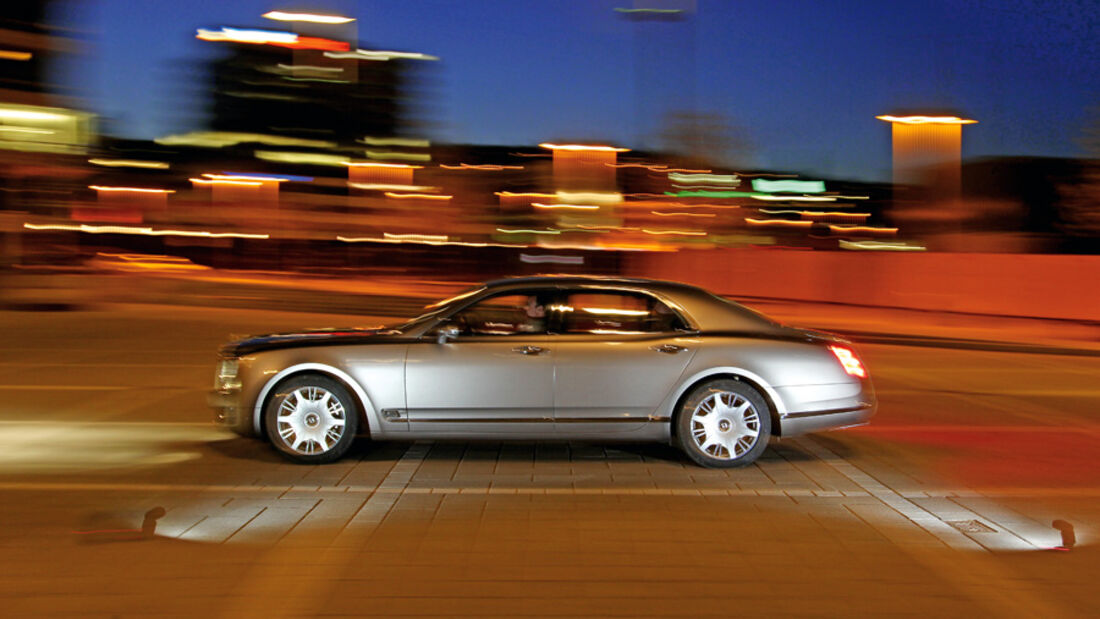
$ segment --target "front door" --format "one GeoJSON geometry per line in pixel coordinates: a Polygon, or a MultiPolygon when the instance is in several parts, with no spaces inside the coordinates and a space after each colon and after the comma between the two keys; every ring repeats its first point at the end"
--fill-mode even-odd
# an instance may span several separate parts
{"type": "Polygon", "coordinates": [[[410,346],[406,362],[407,412],[410,432],[426,437],[504,434],[553,435],[554,353],[546,328],[544,312],[536,296],[510,293],[488,298],[458,313],[443,325],[457,327],[459,334],[440,343],[431,333],[426,340],[410,346]]]}

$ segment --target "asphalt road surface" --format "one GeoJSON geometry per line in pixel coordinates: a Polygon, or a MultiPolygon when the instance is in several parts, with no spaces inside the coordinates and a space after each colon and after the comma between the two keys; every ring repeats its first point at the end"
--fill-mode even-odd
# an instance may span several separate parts
{"type": "Polygon", "coordinates": [[[880,395],[880,414],[866,427],[778,442],[752,467],[727,471],[701,470],[669,446],[578,443],[358,443],[341,462],[319,467],[289,465],[260,441],[239,438],[212,425],[205,403],[218,345],[231,333],[268,332],[298,327],[378,324],[371,318],[169,306],[118,306],[89,311],[0,313],[0,566],[0,604],[5,614],[85,616],[698,616],[735,614],[909,616],[1095,616],[1100,610],[1093,586],[1100,574],[1096,544],[1100,529],[1100,357],[867,344],[860,347],[880,395]]]}

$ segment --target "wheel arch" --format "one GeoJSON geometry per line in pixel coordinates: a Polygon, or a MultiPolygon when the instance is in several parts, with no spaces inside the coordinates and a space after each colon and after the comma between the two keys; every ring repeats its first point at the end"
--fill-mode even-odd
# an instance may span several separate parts
{"type": "Polygon", "coordinates": [[[732,367],[714,368],[697,374],[684,381],[672,400],[669,417],[670,427],[670,439],[674,444],[677,439],[677,418],[686,399],[695,388],[708,381],[719,379],[729,379],[742,382],[755,389],[763,398],[767,405],[772,428],[772,436],[782,436],[780,420],[786,413],[786,408],[777,391],[760,376],[744,369],[732,367]]]}
{"type": "Polygon", "coordinates": [[[313,374],[321,375],[341,383],[354,397],[360,413],[360,421],[364,423],[360,428],[366,428],[366,434],[375,434],[378,429],[378,420],[375,408],[366,392],[358,382],[344,371],[330,365],[317,363],[302,363],[285,368],[267,380],[256,399],[253,414],[253,429],[260,436],[264,436],[263,412],[274,393],[276,386],[285,381],[298,376],[313,374]]]}

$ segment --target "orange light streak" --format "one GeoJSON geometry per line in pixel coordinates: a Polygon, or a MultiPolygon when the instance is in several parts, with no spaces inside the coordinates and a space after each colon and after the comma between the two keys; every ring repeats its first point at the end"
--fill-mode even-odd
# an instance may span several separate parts
{"type": "Polygon", "coordinates": [[[553,198],[557,197],[557,194],[536,193],[517,193],[505,191],[500,192],[496,192],[493,194],[502,197],[521,197],[544,198],[553,198]]]}
{"type": "Polygon", "coordinates": [[[815,222],[803,220],[762,219],[750,218],[746,218],[745,222],[752,225],[761,225],[765,226],[769,225],[773,225],[793,227],[811,227],[815,222]]]}
{"type": "Polygon", "coordinates": [[[52,230],[75,231],[97,234],[127,234],[151,236],[177,236],[215,238],[234,238],[267,239],[271,237],[267,234],[233,233],[214,233],[207,231],[168,230],[156,230],[146,227],[108,226],[74,225],[48,224],[39,225],[24,223],[24,228],[31,230],[52,230]]]}
{"type": "Polygon", "coordinates": [[[405,193],[385,192],[384,195],[389,198],[400,199],[422,199],[439,200],[443,201],[452,199],[453,195],[426,194],[422,193],[405,193]]]}
{"type": "Polygon", "coordinates": [[[897,233],[898,228],[894,227],[879,227],[837,224],[830,224],[829,227],[832,232],[859,232],[874,233],[893,234],[897,233]]]}
{"type": "Polygon", "coordinates": [[[556,151],[558,150],[576,152],[611,152],[615,153],[622,152],[629,152],[631,149],[601,145],[566,144],[562,145],[547,143],[540,143],[540,147],[556,151]]]}
{"type": "Polygon", "coordinates": [[[175,193],[175,190],[157,189],[126,187],[100,186],[96,185],[89,185],[88,187],[97,191],[116,192],[148,193],[153,194],[166,194],[175,193]]]}
{"type": "Polygon", "coordinates": [[[203,185],[234,186],[260,187],[264,183],[256,181],[233,180],[223,179],[212,179],[190,178],[188,179],[193,183],[203,185]]]}
{"type": "Polygon", "coordinates": [[[264,177],[244,175],[227,175],[204,173],[202,176],[212,180],[239,181],[281,182],[287,181],[290,179],[277,177],[264,177]]]}
{"type": "Polygon", "coordinates": [[[654,235],[676,235],[699,236],[704,236],[708,233],[704,231],[684,230],[658,230],[642,229],[643,233],[654,235]]]}
{"type": "Polygon", "coordinates": [[[713,218],[718,215],[711,213],[699,213],[677,212],[669,212],[651,211],[652,214],[660,216],[674,216],[697,217],[704,217],[713,218]]]}
{"type": "Polygon", "coordinates": [[[594,205],[559,204],[558,204],[531,203],[533,207],[543,209],[561,209],[584,210],[597,210],[601,207],[594,205]]]}
{"type": "Polygon", "coordinates": [[[978,121],[971,119],[964,119],[957,116],[927,116],[917,115],[900,117],[889,115],[876,116],[877,119],[892,123],[911,124],[911,125],[930,124],[956,125],[969,124],[976,124],[978,121]]]}
{"type": "Polygon", "coordinates": [[[343,164],[349,167],[380,168],[413,169],[422,169],[423,166],[407,164],[397,164],[373,162],[354,162],[348,161],[343,164]]]}
{"type": "Polygon", "coordinates": [[[440,164],[439,168],[451,170],[481,170],[490,171],[513,170],[523,170],[524,166],[495,165],[493,164],[469,164],[461,163],[457,165],[452,165],[440,164]]]}

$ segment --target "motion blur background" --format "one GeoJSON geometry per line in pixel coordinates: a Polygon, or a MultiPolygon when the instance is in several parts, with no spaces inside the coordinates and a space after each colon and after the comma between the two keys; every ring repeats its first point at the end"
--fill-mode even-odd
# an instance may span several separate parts
{"type": "Polygon", "coordinates": [[[622,2],[327,2],[307,10],[261,2],[17,2],[4,5],[0,34],[0,197],[4,299],[8,305],[93,302],[117,294],[133,299],[159,278],[215,277],[242,270],[256,277],[454,285],[496,276],[540,272],[590,272],[665,277],[706,285],[726,295],[1079,320],[1100,320],[1097,287],[1076,284],[1100,281],[1100,136],[1097,8],[1089,2],[941,2],[872,6],[861,3],[622,2]]]}
{"type": "Polygon", "coordinates": [[[0,548],[0,606],[14,616],[360,616],[726,616],[733,610],[788,615],[1095,617],[1097,561],[1100,321],[1100,7],[1095,1],[953,0],[912,2],[717,0],[335,0],[284,4],[271,0],[72,0],[0,2],[0,548]],[[305,467],[284,462],[266,445],[212,426],[206,402],[218,346],[231,333],[270,333],[311,326],[368,326],[417,314],[425,304],[487,278],[536,273],[589,273],[666,278],[702,285],[792,325],[828,329],[852,338],[874,379],[880,412],[868,427],[778,441],[751,467],[719,471],[697,468],[669,446],[572,443],[381,443],[363,438],[340,463],[305,467]]]}

